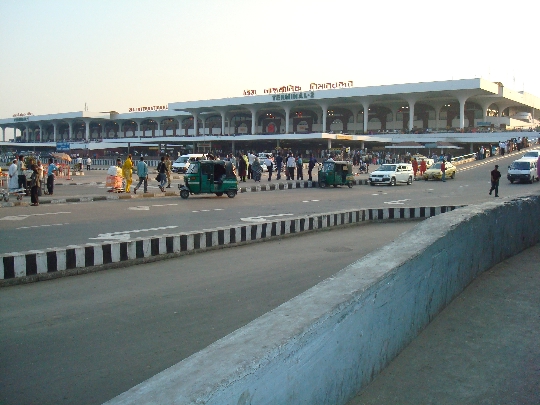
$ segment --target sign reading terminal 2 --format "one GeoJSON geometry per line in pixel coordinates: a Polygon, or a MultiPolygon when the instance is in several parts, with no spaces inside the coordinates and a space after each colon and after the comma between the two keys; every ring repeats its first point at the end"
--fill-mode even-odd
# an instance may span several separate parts
{"type": "Polygon", "coordinates": [[[296,92],[294,93],[289,93],[274,95],[271,96],[273,101],[298,100],[299,99],[311,99],[315,98],[315,93],[313,92],[296,92]]]}

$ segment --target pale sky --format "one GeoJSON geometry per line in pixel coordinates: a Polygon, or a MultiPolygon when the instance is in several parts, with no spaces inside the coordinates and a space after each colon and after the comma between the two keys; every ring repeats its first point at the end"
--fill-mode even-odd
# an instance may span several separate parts
{"type": "Polygon", "coordinates": [[[254,89],[261,95],[264,88],[298,85],[307,90],[311,82],[321,83],[353,80],[355,87],[386,84],[424,82],[481,77],[494,81],[501,81],[506,87],[540,96],[537,20],[539,16],[540,2],[531,0],[516,2],[491,2],[472,0],[442,1],[266,0],[0,0],[0,118],[10,118],[16,113],[31,112],[35,115],[82,111],[86,102],[90,111],[111,111],[127,112],[129,107],[162,105],[173,102],[242,96],[244,89],[254,89]]]}

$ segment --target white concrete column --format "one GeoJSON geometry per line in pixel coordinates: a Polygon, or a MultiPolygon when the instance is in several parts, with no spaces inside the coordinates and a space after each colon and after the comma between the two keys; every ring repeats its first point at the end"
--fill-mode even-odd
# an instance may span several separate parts
{"type": "Polygon", "coordinates": [[[283,105],[283,107],[285,113],[285,134],[289,134],[290,132],[290,116],[291,106],[287,104],[283,105]]]}
{"type": "Polygon", "coordinates": [[[249,110],[251,112],[252,122],[251,129],[251,133],[252,135],[256,134],[257,113],[257,109],[253,107],[249,108],[249,110]]]}
{"type": "Polygon", "coordinates": [[[321,132],[324,133],[326,132],[327,124],[327,119],[328,109],[329,105],[325,103],[318,103],[322,110],[322,128],[321,132]]]}
{"type": "Polygon", "coordinates": [[[72,121],[68,121],[69,131],[68,136],[68,140],[71,141],[73,136],[73,123],[72,121]]]}
{"type": "MultiPolygon", "coordinates": [[[[465,109],[465,105],[466,101],[468,98],[467,96],[462,96],[458,98],[458,100],[460,104],[460,129],[464,129],[464,123],[465,117],[464,113],[465,109]]],[[[471,124],[470,122],[469,125],[471,124]]]]}
{"type": "MultiPolygon", "coordinates": [[[[225,135],[225,130],[226,116],[226,112],[224,111],[219,111],[221,116],[221,134],[222,136],[225,135]]],[[[233,145],[233,151],[234,149],[234,143],[233,145]]]]}
{"type": "Polygon", "coordinates": [[[198,136],[198,114],[194,112],[195,113],[192,113],[194,120],[194,136],[198,136]]]}
{"type": "Polygon", "coordinates": [[[430,105],[434,108],[435,114],[435,129],[438,130],[439,128],[439,121],[440,113],[442,109],[446,103],[444,102],[431,102],[430,105]]]}
{"type": "Polygon", "coordinates": [[[204,117],[201,119],[202,123],[202,133],[204,137],[206,135],[205,131],[206,127],[206,119],[204,117]]]}
{"type": "Polygon", "coordinates": [[[4,126],[0,127],[2,128],[2,141],[5,142],[5,128],[4,126]]]}
{"type": "Polygon", "coordinates": [[[84,120],[85,124],[85,138],[86,142],[88,142],[90,138],[90,120],[86,119],[84,120]]]}
{"type": "Polygon", "coordinates": [[[363,123],[363,133],[366,134],[368,133],[369,112],[369,102],[366,102],[362,104],[364,112],[363,123]]]}
{"type": "Polygon", "coordinates": [[[52,123],[53,127],[53,141],[56,142],[57,138],[57,131],[58,123],[56,122],[54,122],[52,123]]]}
{"type": "Polygon", "coordinates": [[[40,142],[44,142],[43,129],[43,124],[40,123],[38,126],[39,126],[40,142]]]}
{"type": "MultiPolygon", "coordinates": [[[[353,124],[356,132],[357,128],[356,130],[357,120],[357,116],[360,110],[360,108],[351,108],[349,109],[353,115],[353,124]]],[[[345,123],[344,124],[345,126],[345,123]]]]}
{"type": "Polygon", "coordinates": [[[414,109],[416,101],[416,99],[414,99],[410,98],[412,99],[407,99],[407,101],[409,105],[409,122],[408,129],[410,133],[413,130],[414,126],[414,109]]]}

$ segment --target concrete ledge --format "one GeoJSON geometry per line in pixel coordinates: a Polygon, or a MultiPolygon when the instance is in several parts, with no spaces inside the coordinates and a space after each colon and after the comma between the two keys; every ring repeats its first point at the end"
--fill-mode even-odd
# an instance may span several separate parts
{"type": "Polygon", "coordinates": [[[3,286],[42,280],[50,278],[52,273],[60,273],[54,277],[81,273],[77,269],[97,268],[103,270],[112,267],[118,267],[118,263],[124,262],[128,265],[179,255],[237,244],[257,242],[287,235],[313,231],[320,229],[375,220],[410,219],[431,217],[455,209],[455,206],[441,206],[439,207],[362,209],[350,211],[343,211],[299,217],[293,217],[260,223],[241,225],[191,232],[136,239],[124,242],[120,241],[97,243],[25,252],[17,252],[0,255],[0,287],[3,286]]]}
{"type": "Polygon", "coordinates": [[[309,290],[206,348],[111,400],[107,405],[146,404],[311,404],[345,404],[401,351],[430,321],[477,276],[497,263],[539,242],[540,197],[535,195],[507,202],[492,202],[464,208],[426,220],[415,228],[415,242],[404,237],[365,257],[309,290]]]}

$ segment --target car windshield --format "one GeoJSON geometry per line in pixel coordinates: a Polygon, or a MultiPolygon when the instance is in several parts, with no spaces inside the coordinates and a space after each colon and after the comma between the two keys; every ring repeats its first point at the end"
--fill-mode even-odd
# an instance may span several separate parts
{"type": "Polygon", "coordinates": [[[377,170],[380,171],[395,171],[396,169],[396,165],[391,165],[383,164],[385,165],[381,165],[381,167],[377,170]]]}
{"type": "Polygon", "coordinates": [[[537,152],[531,152],[533,151],[525,153],[523,157],[538,157],[539,153],[537,152]]]}
{"type": "Polygon", "coordinates": [[[522,170],[529,170],[530,168],[530,162],[526,162],[522,161],[524,162],[513,162],[510,167],[511,169],[522,170]]]}
{"type": "Polygon", "coordinates": [[[176,163],[185,163],[190,159],[186,156],[182,156],[178,158],[175,162],[176,163]]]}

